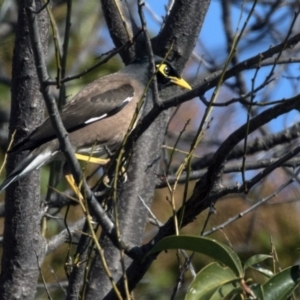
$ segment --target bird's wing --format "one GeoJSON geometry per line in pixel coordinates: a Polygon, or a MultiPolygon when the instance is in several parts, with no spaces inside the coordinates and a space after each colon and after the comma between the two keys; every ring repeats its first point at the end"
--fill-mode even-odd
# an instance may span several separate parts
{"type": "MultiPolygon", "coordinates": [[[[90,124],[113,115],[119,111],[133,99],[134,95],[134,88],[130,83],[119,80],[109,81],[109,76],[103,80],[96,80],[81,91],[67,104],[63,108],[61,112],[61,119],[67,131],[71,132],[90,124]]],[[[34,149],[44,143],[53,139],[57,136],[48,117],[40,126],[36,129],[24,140],[12,148],[10,152],[34,149]]]]}

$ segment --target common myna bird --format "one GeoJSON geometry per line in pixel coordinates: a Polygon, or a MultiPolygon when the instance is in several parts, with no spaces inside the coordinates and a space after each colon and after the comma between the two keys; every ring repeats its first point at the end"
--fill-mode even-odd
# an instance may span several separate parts
{"type": "MultiPolygon", "coordinates": [[[[126,67],[115,73],[100,78],[94,81],[85,87],[67,104],[61,109],[61,118],[66,130],[69,134],[69,138],[76,154],[77,159],[82,160],[90,160],[90,157],[101,157],[107,155],[108,150],[111,154],[120,146],[127,131],[136,109],[137,104],[143,96],[147,84],[149,83],[151,75],[149,71],[149,60],[146,58],[142,59],[137,59],[126,67]]],[[[37,169],[55,159],[64,159],[64,156],[60,150],[60,145],[49,118],[48,118],[26,138],[21,142],[14,146],[9,152],[19,152],[25,150],[30,150],[29,155],[22,161],[18,165],[0,186],[0,192],[13,182],[24,176],[30,172],[37,169]]],[[[157,70],[157,80],[159,89],[168,84],[174,84],[186,89],[191,89],[190,85],[183,79],[179,75],[175,68],[168,62],[160,58],[156,58],[155,63],[157,70]]]]}

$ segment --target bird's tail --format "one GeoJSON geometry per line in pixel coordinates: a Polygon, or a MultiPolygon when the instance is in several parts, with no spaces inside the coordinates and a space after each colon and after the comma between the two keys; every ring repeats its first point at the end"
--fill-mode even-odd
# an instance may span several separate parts
{"type": "Polygon", "coordinates": [[[44,151],[44,152],[37,155],[33,152],[31,153],[21,161],[17,167],[11,172],[0,186],[0,192],[5,189],[12,183],[18,180],[27,174],[34,170],[38,169],[52,158],[55,153],[52,152],[48,150],[49,151],[44,151]]]}

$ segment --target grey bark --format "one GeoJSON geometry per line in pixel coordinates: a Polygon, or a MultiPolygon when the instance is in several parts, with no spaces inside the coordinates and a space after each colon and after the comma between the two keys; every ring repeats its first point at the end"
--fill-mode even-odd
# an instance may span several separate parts
{"type": "MultiPolygon", "coordinates": [[[[40,228],[41,212],[39,173],[33,171],[30,175],[17,182],[12,184],[6,191],[5,206],[5,224],[3,246],[3,251],[0,284],[0,299],[34,299],[36,288],[36,284],[39,274],[39,265],[43,260],[45,255],[44,250],[44,240],[41,235],[40,228]]],[[[39,91],[40,87],[37,77],[29,34],[28,24],[26,16],[26,7],[32,2],[23,0],[19,2],[18,21],[17,26],[13,60],[12,81],[12,95],[10,125],[10,135],[16,130],[14,141],[17,142],[23,139],[36,127],[40,124],[44,116],[44,107],[41,95],[39,91]]],[[[43,51],[46,51],[48,38],[48,20],[47,15],[44,11],[38,15],[40,24],[41,36],[43,47],[43,51]]],[[[7,162],[7,173],[11,172],[14,167],[28,154],[25,152],[15,154],[9,154],[7,162]]],[[[41,7],[45,1],[36,1],[37,7],[41,7]]]]}
{"type": "MultiPolygon", "coordinates": [[[[159,167],[161,148],[164,138],[166,127],[168,123],[168,113],[165,112],[158,117],[142,135],[134,147],[134,153],[128,171],[128,182],[121,186],[118,195],[118,209],[120,228],[123,240],[131,244],[142,245],[143,234],[146,223],[148,212],[138,197],[142,197],[149,207],[151,205],[154,193],[156,177],[159,167]]],[[[173,41],[174,41],[173,48],[169,57],[181,72],[194,47],[206,14],[210,1],[195,1],[176,1],[167,19],[167,21],[162,31],[153,41],[153,53],[164,57],[173,41]]],[[[90,270],[86,299],[116,299],[116,295],[112,289],[110,281],[104,271],[97,255],[96,255],[90,270]]],[[[104,234],[101,239],[101,244],[103,248],[107,263],[119,288],[124,295],[124,286],[123,273],[120,261],[120,252],[104,234]]],[[[131,265],[136,265],[140,263],[127,258],[125,261],[125,266],[127,270],[128,282],[131,291],[140,280],[150,265],[150,264],[142,271],[138,268],[132,268],[131,265]]],[[[168,98],[177,91],[170,88],[164,91],[160,96],[162,100],[168,98]]],[[[151,104],[146,113],[151,109],[152,103],[151,98],[149,102],[151,104]]]]}

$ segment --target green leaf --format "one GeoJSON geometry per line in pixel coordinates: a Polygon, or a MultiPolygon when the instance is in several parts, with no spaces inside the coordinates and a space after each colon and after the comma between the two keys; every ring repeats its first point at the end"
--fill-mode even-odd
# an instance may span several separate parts
{"type": "Polygon", "coordinates": [[[269,278],[270,278],[274,276],[274,273],[272,271],[265,268],[259,267],[252,267],[252,269],[256,271],[269,278]]]}
{"type": "Polygon", "coordinates": [[[264,293],[263,288],[261,284],[254,284],[250,286],[250,288],[254,294],[255,294],[257,299],[261,300],[265,300],[264,295],[264,293]]]}
{"type": "Polygon", "coordinates": [[[251,257],[245,262],[244,266],[244,270],[245,270],[250,267],[256,264],[269,258],[273,258],[272,257],[271,255],[259,254],[257,255],[255,255],[251,257]]]}
{"type": "Polygon", "coordinates": [[[286,300],[288,296],[290,296],[294,289],[299,285],[300,281],[300,271],[299,266],[295,266],[285,269],[279,273],[274,276],[263,285],[265,300],[286,300]]]}
{"type": "Polygon", "coordinates": [[[220,262],[229,267],[235,272],[238,277],[242,278],[244,274],[240,259],[237,255],[231,248],[224,244],[216,241],[212,239],[208,238],[193,236],[170,236],[163,239],[157,243],[147,255],[157,252],[163,251],[169,249],[184,249],[204,254],[219,261],[220,262]]]}
{"type": "MultiPolygon", "coordinates": [[[[190,285],[188,291],[186,295],[185,300],[208,300],[212,299],[213,294],[224,285],[228,283],[234,282],[239,280],[230,268],[226,267],[223,267],[218,263],[215,262],[208,265],[201,270],[197,275],[190,285]]],[[[234,288],[233,284],[230,289],[234,288]]]]}
{"type": "Polygon", "coordinates": [[[241,286],[236,287],[237,284],[233,284],[232,282],[229,283],[224,285],[219,288],[213,295],[210,299],[211,300],[230,299],[232,299],[233,296],[237,296],[243,292],[243,290],[241,286]]]}

